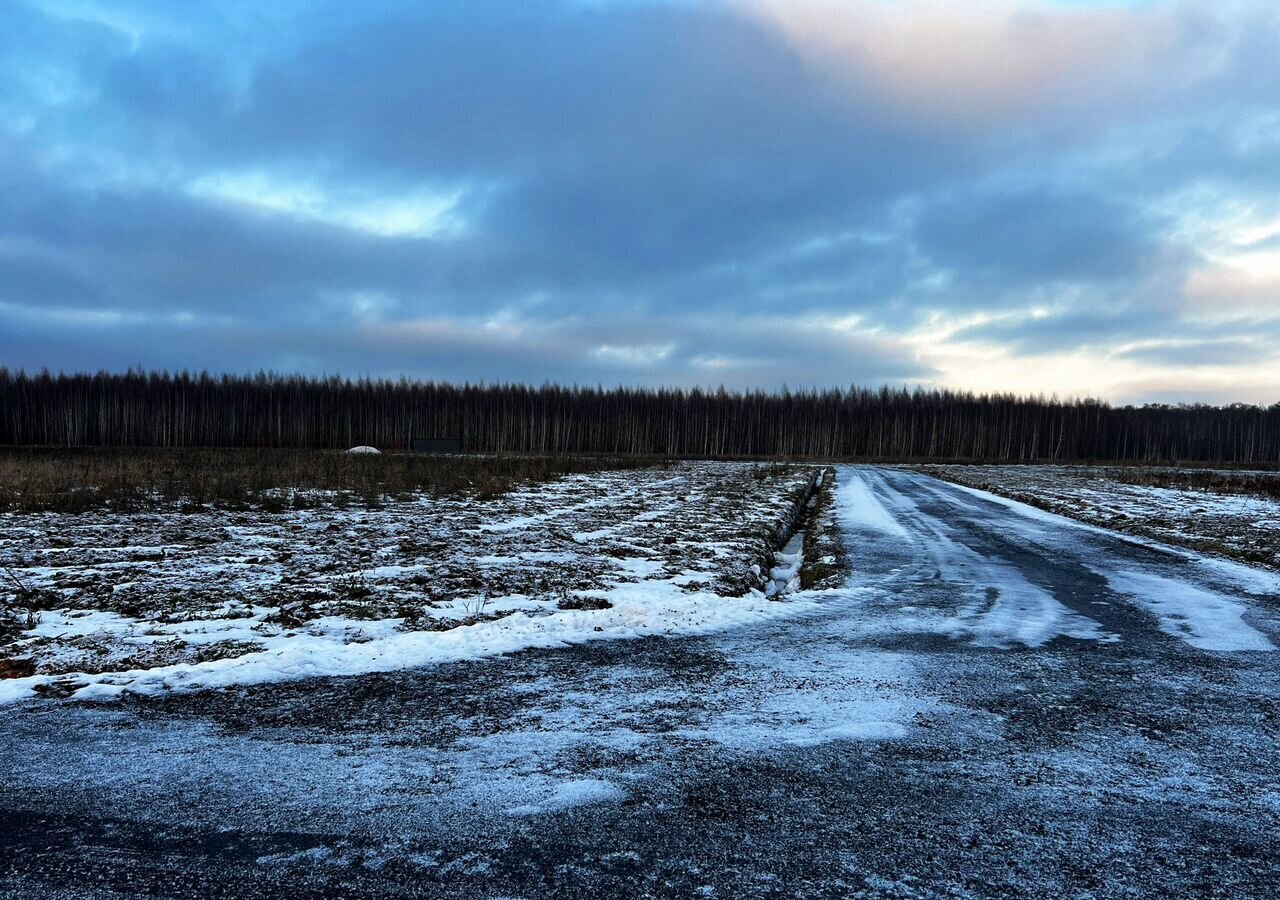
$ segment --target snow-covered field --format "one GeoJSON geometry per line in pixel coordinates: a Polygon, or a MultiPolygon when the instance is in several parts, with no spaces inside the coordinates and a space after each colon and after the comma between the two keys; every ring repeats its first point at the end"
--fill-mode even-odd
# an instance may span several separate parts
{"type": "MultiPolygon", "coordinates": [[[[933,476],[1009,498],[1102,527],[1257,564],[1280,568],[1280,501],[1263,494],[1227,493],[1193,486],[1205,472],[1198,470],[1186,473],[1187,487],[1168,487],[1134,483],[1143,479],[1144,469],[1089,466],[1001,466],[933,465],[920,468],[933,476]]],[[[1250,480],[1280,480],[1280,472],[1218,472],[1239,482],[1250,480]]],[[[1149,469],[1152,479],[1176,480],[1177,470],[1149,469]]]]}
{"type": "Polygon", "coordinates": [[[818,469],[731,463],[686,463],[669,468],[569,476],[491,498],[422,496],[372,509],[329,506],[283,512],[162,509],[147,513],[7,514],[0,516],[0,560],[8,566],[2,598],[7,619],[0,633],[0,702],[40,694],[99,699],[117,694],[283,680],[315,674],[357,674],[603,638],[698,632],[800,611],[804,603],[777,604],[769,600],[793,581],[800,556],[793,545],[785,558],[772,558],[818,469]]]}
{"type": "MultiPolygon", "coordinates": [[[[1280,878],[1275,750],[1280,727],[1280,574],[1105,529],[898,467],[840,466],[823,484],[800,541],[763,540],[807,483],[806,472],[699,465],[547,483],[495,500],[394,504],[380,510],[219,516],[231,536],[200,546],[181,533],[101,535],[95,548],[178,548],[134,562],[98,562],[130,604],[196,590],[195,580],[165,585],[201,561],[203,590],[252,593],[251,612],[290,591],[321,590],[354,570],[324,566],[333,545],[368,549],[366,606],[414,601],[421,618],[364,616],[333,598],[288,601],[300,625],[257,614],[234,619],[264,650],[183,668],[67,677],[88,698],[129,686],[138,691],[104,704],[34,700],[0,710],[0,896],[638,897],[1271,897],[1280,878]],[[486,578],[583,578],[564,593],[614,603],[610,609],[560,609],[559,590],[492,593],[481,622],[458,626],[478,592],[448,566],[486,578]],[[803,586],[826,557],[839,587],[766,596],[794,587],[801,546],[803,586]],[[289,545],[250,542],[267,563],[236,561],[235,548],[280,526],[289,545]],[[409,553],[398,544],[410,533],[446,546],[409,553]],[[235,689],[176,692],[159,687],[235,683],[235,689]],[[413,574],[437,575],[429,607],[413,574]],[[293,679],[306,672],[367,672],[354,677],[293,679]],[[461,659],[518,647],[532,649],[481,660],[461,659]],[[589,638],[699,633],[608,642],[589,638]]],[[[146,643],[146,630],[209,628],[228,615],[181,616],[111,605],[105,593],[94,612],[110,639],[146,643]]],[[[87,572],[90,530],[52,539],[87,572]]],[[[56,566],[28,557],[20,575],[55,589],[56,566]]],[[[211,528],[209,510],[185,521],[211,528]]],[[[68,627],[51,611],[40,627],[68,627]]],[[[106,524],[102,516],[51,522],[106,524]]]]}

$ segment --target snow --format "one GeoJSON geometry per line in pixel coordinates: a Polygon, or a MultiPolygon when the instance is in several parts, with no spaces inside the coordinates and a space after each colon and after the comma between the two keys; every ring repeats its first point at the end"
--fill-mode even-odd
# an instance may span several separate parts
{"type": "MultiPolygon", "coordinates": [[[[715,710],[700,723],[682,728],[678,735],[689,740],[713,743],[738,752],[755,752],[778,748],[814,746],[841,741],[890,740],[907,736],[918,716],[945,717],[951,708],[928,691],[918,659],[912,655],[866,645],[874,631],[861,627],[857,608],[842,591],[832,591],[821,615],[802,619],[797,630],[796,620],[785,620],[756,629],[723,633],[719,639],[728,657],[751,665],[751,680],[723,686],[711,700],[715,710]]],[[[661,698],[640,698],[639,703],[661,702],[661,698]]]]}
{"type": "Polygon", "coordinates": [[[381,455],[381,451],[374,447],[366,445],[359,445],[351,448],[346,452],[350,454],[365,455],[381,455]]]}
{"type": "MultiPolygon", "coordinates": [[[[758,814],[768,827],[847,837],[851,809],[878,830],[862,844],[922,829],[949,828],[942,841],[1028,849],[1017,861],[1030,873],[1079,829],[1080,810],[1126,812],[1100,847],[1126,849],[1132,809],[1178,809],[1187,819],[1218,822],[1228,839],[1250,827],[1264,830],[1280,807],[1257,703],[1274,687],[1266,659],[1255,656],[1206,667],[1158,654],[1193,654],[1136,615],[1118,647],[1039,646],[1087,622],[1056,601],[1047,569],[1075,570],[1073,609],[1143,607],[1157,596],[1163,621],[1185,616],[1195,640],[1240,644],[1252,607],[1233,584],[1264,588],[1270,583],[1064,529],[958,493],[968,511],[933,500],[908,480],[841,470],[841,482],[862,484],[913,539],[877,529],[851,529],[846,536],[855,567],[852,585],[771,602],[759,594],[736,600],[682,589],[698,571],[688,558],[668,566],[653,544],[608,561],[610,577],[644,580],[601,585],[615,608],[591,613],[531,609],[512,593],[513,616],[438,633],[404,634],[389,620],[355,622],[331,615],[262,638],[269,650],[316,647],[316,670],[404,663],[525,645],[660,633],[707,634],[701,640],[614,645],[590,654],[534,654],[441,672],[409,671],[369,692],[326,683],[210,700],[190,716],[184,703],[160,716],[110,704],[0,710],[24,759],[12,795],[30,791],[34,811],[65,801],[68,814],[175,830],[252,834],[263,867],[376,869],[393,861],[432,870],[446,886],[490,870],[505,872],[511,847],[539,841],[558,854],[564,833],[585,837],[591,865],[605,871],[613,859],[646,873],[662,843],[636,837],[655,820],[723,831],[729,855],[737,838],[723,823],[758,814]],[[371,642],[343,647],[332,635],[350,626],[370,633],[371,642]],[[626,830],[606,848],[595,838],[620,821],[626,830]],[[894,797],[925,805],[897,814],[894,797]],[[1028,844],[1028,823],[1049,837],[1028,844]],[[1090,575],[1086,561],[1117,578],[1090,575]],[[1183,585],[1179,575],[1218,581],[1183,585]],[[229,710],[245,727],[227,727],[229,710]]],[[[858,870],[865,884],[831,886],[831,892],[929,893],[887,860],[858,870]]],[[[153,624],[157,630],[254,628],[269,608],[254,603],[250,616],[153,624]]],[[[113,629],[129,620],[58,613],[45,620],[50,629],[113,629]]],[[[536,549],[484,545],[494,568],[512,567],[536,549]]],[[[105,675],[77,696],[111,698],[118,686],[105,675]]],[[[1202,862],[1215,865],[1215,847],[1205,845],[1202,862]]],[[[1166,847],[1157,821],[1151,846],[1166,847]]],[[[496,894],[499,882],[472,885],[496,894]]]]}
{"type": "MultiPolygon", "coordinates": [[[[1118,639],[1082,610],[1104,609],[1108,603],[1132,603],[1152,613],[1162,630],[1203,651],[1226,652],[1275,649],[1243,593],[1275,593],[1277,576],[1181,550],[1159,550],[1195,577],[1175,580],[1124,557],[1119,567],[1105,553],[1080,556],[1080,565],[1100,576],[1096,596],[1074,596],[1068,608],[1037,573],[1001,556],[1022,546],[1053,551],[1043,558],[1056,558],[1081,535],[1113,533],[976,490],[952,487],[912,474],[861,467],[841,467],[835,505],[856,570],[848,587],[827,591],[798,591],[804,536],[797,533],[776,556],[760,590],[739,598],[722,596],[716,580],[730,562],[749,568],[735,539],[736,519],[697,518],[700,480],[727,469],[687,467],[681,478],[629,475],[605,486],[578,477],[530,487],[477,513],[424,499],[386,510],[293,511],[270,523],[222,525],[230,542],[298,550],[324,534],[376,535],[359,579],[398,598],[376,616],[353,617],[338,606],[285,626],[269,593],[279,586],[283,563],[240,563],[197,556],[202,543],[107,539],[98,547],[55,548],[68,565],[21,567],[22,574],[54,589],[64,573],[80,578],[103,567],[102,554],[166,548],[163,557],[132,562],[112,595],[171,581],[178,590],[198,590],[204,582],[229,589],[221,603],[141,619],[103,608],[50,610],[16,645],[45,646],[45,674],[0,681],[0,704],[30,698],[41,685],[57,682],[77,699],[108,699],[127,691],[148,694],[397,670],[598,640],[705,634],[821,613],[835,603],[851,604],[858,640],[890,642],[911,635],[938,635],[979,648],[1039,647],[1060,638],[1109,643],[1118,639]],[[430,532],[472,542],[450,546],[447,556],[392,560],[428,508],[452,530],[430,532]],[[933,501],[959,509],[966,520],[997,523],[1002,543],[983,543],[939,513],[933,501]],[[610,609],[560,610],[556,598],[604,599],[610,609]],[[87,645],[110,645],[97,667],[75,668],[87,645]],[[677,508],[696,517],[654,529],[650,513],[677,516],[677,508]],[[459,586],[476,577],[484,587],[447,593],[443,581],[452,571],[459,586]],[[538,582],[558,572],[560,593],[534,595],[538,582]],[[407,626],[405,605],[417,610],[428,627],[407,626]],[[677,504],[656,491],[663,484],[684,498],[677,504]],[[213,659],[221,644],[233,645],[238,654],[213,659]],[[188,645],[193,651],[186,660],[169,648],[188,645]],[[530,527],[553,520],[565,522],[555,530],[530,527]],[[991,503],[1018,515],[993,514],[991,503]]],[[[892,738],[902,709],[864,698],[862,705],[778,710],[777,739],[804,742],[892,738]]],[[[312,563],[311,585],[336,585],[353,573],[320,570],[312,563]]],[[[752,513],[763,522],[783,508],[777,503],[752,513]]],[[[9,534],[32,532],[17,521],[9,534]]]]}
{"type": "Polygon", "coordinates": [[[1157,466],[1136,469],[1094,466],[928,466],[927,470],[972,489],[985,500],[1008,505],[1017,501],[984,493],[988,491],[1034,501],[1035,512],[1023,509],[1027,516],[1060,525],[1075,521],[1075,527],[1087,530],[1098,525],[1112,534],[1119,527],[1133,543],[1168,549],[1170,544],[1192,548],[1188,558],[1196,558],[1201,548],[1212,547],[1215,553],[1258,561],[1280,570],[1280,498],[1213,489],[1214,477],[1223,476],[1224,483],[1255,483],[1261,492],[1266,482],[1280,479],[1280,473],[1261,471],[1226,471],[1198,470],[1194,472],[1157,466]],[[1146,477],[1182,484],[1180,488],[1131,483],[1146,477]],[[1066,522],[1038,508],[1045,507],[1072,516],[1066,522]]]}
{"type": "MultiPolygon", "coordinates": [[[[399,619],[370,622],[330,616],[312,623],[308,629],[265,637],[244,627],[240,633],[258,638],[266,649],[238,657],[146,669],[71,676],[81,686],[72,696],[78,699],[104,699],[129,691],[142,694],[275,682],[316,675],[355,675],[494,656],[526,649],[564,646],[590,640],[702,634],[769,619],[802,614],[813,608],[813,602],[770,603],[760,593],[742,598],[727,598],[701,591],[689,593],[672,580],[619,584],[609,590],[580,592],[609,600],[612,609],[534,614],[520,612],[495,620],[439,631],[395,631],[399,619]],[[362,641],[344,644],[343,639],[353,629],[361,632],[362,641]]],[[[32,697],[36,685],[62,680],[60,676],[36,676],[0,681],[0,704],[32,697]]],[[[79,631],[121,624],[100,614],[79,631]]],[[[191,628],[173,633],[191,634],[191,628]]]]}
{"type": "Polygon", "coordinates": [[[1264,569],[1251,567],[1232,561],[1214,557],[1199,557],[1194,560],[1195,565],[1204,572],[1204,577],[1220,585],[1225,583],[1242,592],[1260,595],[1280,595],[1280,573],[1264,569]]]}
{"type": "Polygon", "coordinates": [[[580,778],[557,782],[551,784],[544,798],[535,803],[522,804],[509,809],[508,813],[515,816],[528,816],[560,811],[586,805],[607,802],[618,802],[627,798],[627,794],[623,789],[608,781],[591,778],[580,778]]]}
{"type": "Polygon", "coordinates": [[[776,527],[789,508],[788,494],[809,477],[806,469],[776,470],[763,480],[753,466],[736,463],[687,463],[664,469],[607,472],[531,484],[491,499],[416,496],[372,509],[321,507],[279,512],[157,509],[140,515],[98,511],[75,516],[41,514],[0,517],[0,544],[20,547],[19,574],[33,586],[62,592],[68,608],[43,612],[40,624],[0,650],[35,659],[38,674],[0,683],[0,702],[30,697],[37,686],[53,683],[77,699],[277,681],[323,674],[360,674],[595,640],[658,634],[693,634],[788,614],[757,592],[741,598],[724,595],[751,581],[752,536],[776,527]],[[612,610],[560,610],[562,600],[589,597],[605,600],[612,610]]]}
{"type": "Polygon", "coordinates": [[[880,612],[868,627],[891,633],[934,633],[988,648],[1037,647],[1059,637],[1098,641],[1116,640],[1091,619],[1069,609],[1043,588],[1029,581],[1016,565],[970,547],[953,537],[948,523],[922,510],[881,472],[859,468],[842,471],[837,499],[844,522],[875,523],[888,516],[894,528],[882,524],[855,532],[856,543],[849,548],[856,564],[852,585],[872,603],[894,602],[892,613],[880,612]],[[896,598],[918,594],[922,588],[943,588],[947,593],[946,604],[902,605],[896,598]],[[918,540],[899,540],[909,527],[918,540]]]}
{"type": "MultiPolygon", "coordinates": [[[[1085,566],[1105,579],[1110,588],[1154,614],[1161,630],[1201,650],[1224,652],[1277,649],[1267,636],[1243,619],[1250,611],[1245,603],[1214,589],[1196,584],[1192,579],[1176,579],[1110,563],[1106,555],[1099,554],[1085,566]]],[[[1156,550],[1163,556],[1181,560],[1193,566],[1196,575],[1219,586],[1232,585],[1238,592],[1271,595],[1280,592],[1280,578],[1274,573],[1222,559],[1207,557],[1148,538],[1126,535],[1046,511],[1030,505],[964,485],[953,485],[935,492],[943,498],[953,489],[1011,510],[1028,524],[1020,528],[1016,519],[1009,527],[1030,542],[1044,541],[1049,534],[1041,526],[1066,527],[1156,550]]],[[[1140,488],[1144,492],[1183,493],[1154,488],[1140,488]]],[[[1201,502],[1211,502],[1200,496],[1201,502]]]]}
{"type": "Polygon", "coordinates": [[[834,741],[854,741],[899,739],[908,736],[908,729],[899,722],[869,720],[858,722],[851,722],[833,726],[820,730],[810,737],[792,739],[791,743],[803,746],[809,746],[834,741]]]}
{"type": "Polygon", "coordinates": [[[845,528],[870,530],[909,540],[908,533],[872,490],[866,479],[866,474],[858,469],[846,468],[842,472],[837,495],[837,519],[845,528]]]}
{"type": "Polygon", "coordinates": [[[770,581],[766,589],[766,594],[772,597],[797,591],[800,587],[800,573],[804,559],[804,531],[797,531],[789,540],[783,549],[774,553],[776,565],[770,571],[770,581]]]}
{"type": "Polygon", "coordinates": [[[1058,637],[1107,642],[1117,640],[1116,636],[1108,634],[1094,621],[1070,610],[1045,590],[1033,584],[1011,567],[975,566],[970,576],[987,585],[981,597],[975,597],[961,607],[954,626],[955,633],[971,635],[975,646],[1006,647],[1015,644],[1037,648],[1058,637]]]}
{"type": "Polygon", "coordinates": [[[131,629],[136,622],[115,613],[90,610],[63,610],[42,613],[40,623],[26,634],[35,637],[75,637],[89,635],[104,631],[118,631],[131,629]]]}
{"type": "Polygon", "coordinates": [[[663,563],[659,560],[644,558],[627,558],[618,560],[617,569],[628,577],[640,579],[646,579],[652,577],[663,570],[663,563]]]}
{"type": "Polygon", "coordinates": [[[1143,572],[1124,572],[1106,571],[1105,576],[1113,589],[1131,597],[1157,617],[1161,630],[1203,650],[1220,651],[1275,650],[1274,646],[1266,636],[1243,620],[1248,608],[1239,602],[1219,593],[1165,577],[1143,572]]]}

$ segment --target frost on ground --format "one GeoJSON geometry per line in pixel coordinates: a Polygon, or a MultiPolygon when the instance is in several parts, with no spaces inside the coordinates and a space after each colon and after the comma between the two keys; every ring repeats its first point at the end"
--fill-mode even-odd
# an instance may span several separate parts
{"type": "MultiPolygon", "coordinates": [[[[321,678],[183,695],[135,696],[117,704],[29,703],[0,709],[0,759],[15,760],[0,780],[0,896],[304,895],[367,897],[1004,897],[1273,896],[1280,877],[1275,749],[1280,727],[1280,575],[1124,536],[897,468],[848,466],[807,518],[806,537],[840,520],[853,567],[840,588],[799,594],[782,603],[685,596],[704,610],[762,609],[797,614],[681,640],[590,641],[485,660],[344,679],[321,678]]],[[[656,572],[656,550],[610,569],[612,610],[549,611],[534,621],[600,623],[622,606],[623,589],[674,591],[685,561],[656,572]]],[[[568,553],[564,546],[492,548],[496,525],[541,514],[525,502],[502,519],[484,515],[473,554],[568,553]]],[[[708,539],[741,518],[721,507],[694,520],[708,539]]],[[[650,473],[647,497],[683,490],[650,473]]],[[[427,642],[470,630],[404,633],[427,642]]]]}
{"type": "Polygon", "coordinates": [[[1251,563],[1280,569],[1280,473],[1175,469],[1166,467],[931,465],[920,470],[948,481],[990,492],[1095,525],[1251,563]]]}
{"type": "Polygon", "coordinates": [[[515,490],[495,498],[421,496],[371,509],[345,508],[336,503],[280,512],[171,508],[145,513],[7,513],[0,517],[0,552],[6,565],[0,649],[0,701],[41,694],[96,698],[174,688],[204,688],[326,674],[358,674],[601,638],[700,632],[789,611],[765,598],[778,590],[768,564],[808,491],[813,468],[688,462],[671,468],[572,476],[515,490]]]}

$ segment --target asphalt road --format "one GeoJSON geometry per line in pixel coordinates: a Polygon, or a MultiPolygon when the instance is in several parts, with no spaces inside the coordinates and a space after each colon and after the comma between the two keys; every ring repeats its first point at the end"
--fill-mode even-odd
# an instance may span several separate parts
{"type": "Polygon", "coordinates": [[[96,704],[49,701],[0,708],[0,895],[17,897],[262,896],[486,897],[1275,896],[1280,877],[1280,600],[1271,577],[1016,509],[903,470],[849,468],[841,471],[849,548],[857,568],[847,588],[825,594],[816,612],[710,636],[605,642],[399,673],[96,704]]]}

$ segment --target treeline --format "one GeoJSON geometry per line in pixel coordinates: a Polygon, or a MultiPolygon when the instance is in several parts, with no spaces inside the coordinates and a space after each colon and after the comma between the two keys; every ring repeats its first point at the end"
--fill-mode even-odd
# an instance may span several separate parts
{"type": "Polygon", "coordinates": [[[459,437],[470,452],[655,454],[659,455],[962,460],[1062,460],[1280,462],[1280,404],[1265,408],[1243,405],[1114,407],[1098,401],[882,388],[767,393],[672,389],[452,385],[432,382],[300,377],[262,373],[255,376],[156,373],[33,375],[0,369],[0,443],[15,445],[95,446],[346,448],[359,443],[400,450],[414,437],[459,437]]]}

